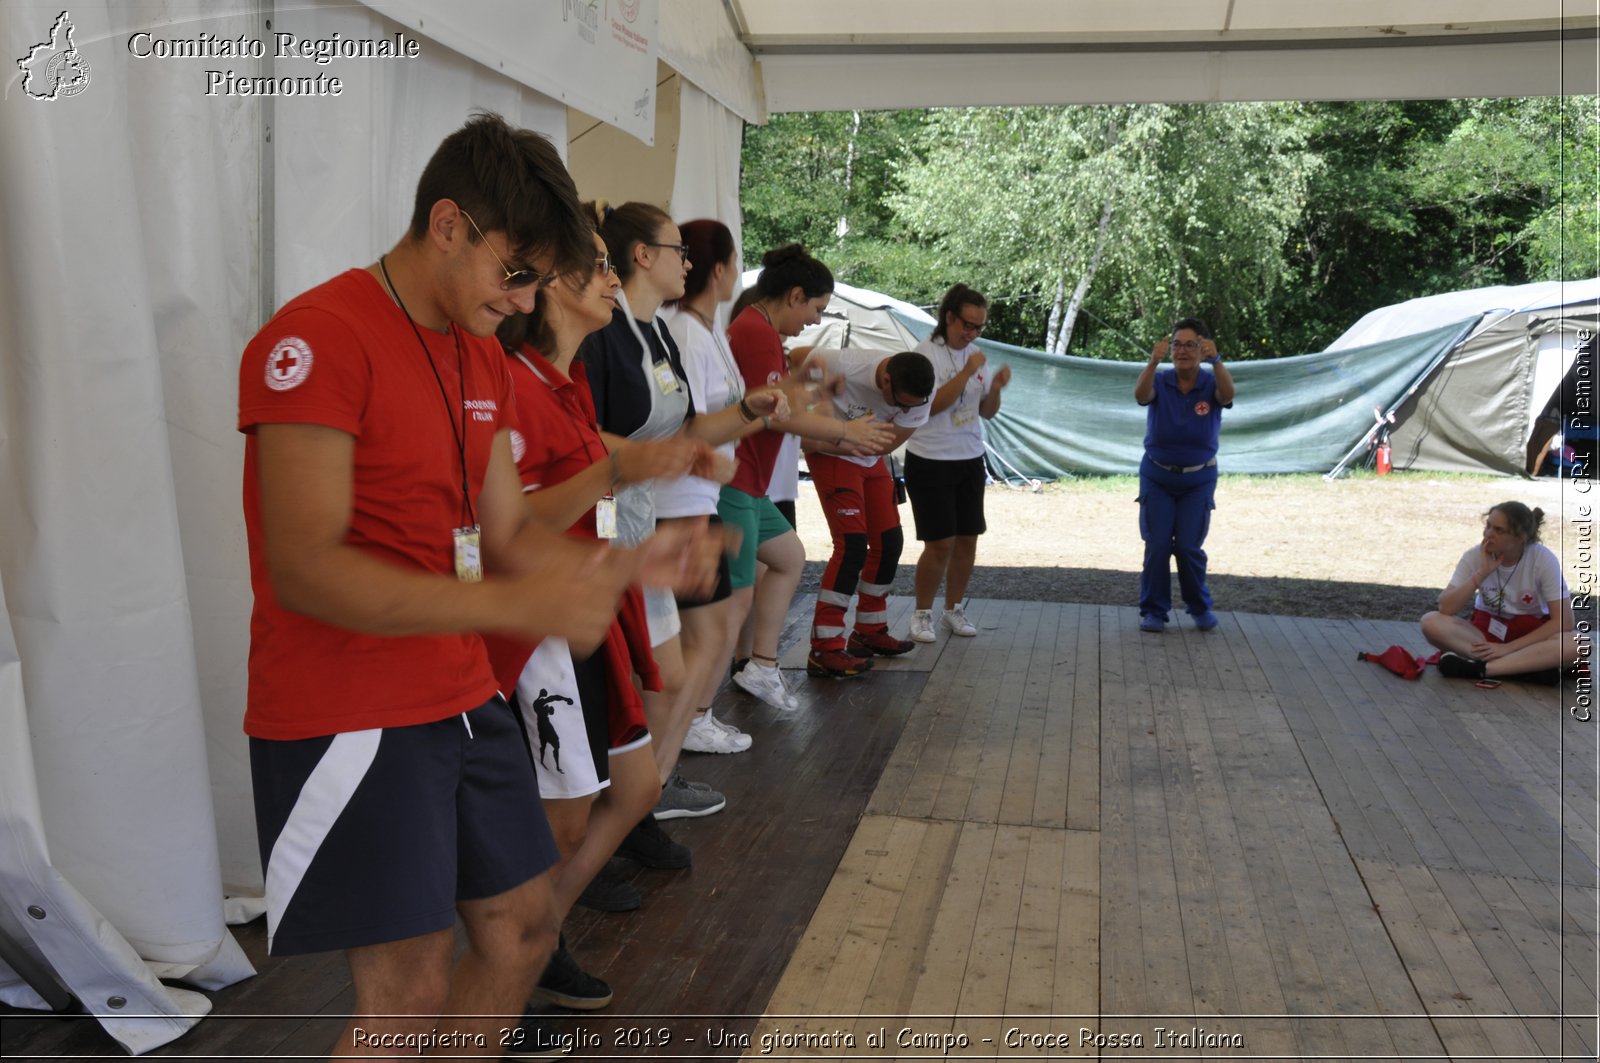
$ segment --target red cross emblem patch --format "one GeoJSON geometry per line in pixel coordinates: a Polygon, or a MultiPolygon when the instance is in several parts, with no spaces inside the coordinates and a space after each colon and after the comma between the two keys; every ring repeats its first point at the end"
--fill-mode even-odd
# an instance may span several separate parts
{"type": "Polygon", "coordinates": [[[297,337],[285,337],[274,346],[268,356],[265,369],[265,383],[272,391],[288,391],[304,382],[312,369],[313,355],[308,343],[297,337]]]}
{"type": "Polygon", "coordinates": [[[1207,416],[1211,411],[1211,407],[1208,402],[1201,400],[1196,403],[1194,407],[1194,413],[1198,416],[1207,416]]]}

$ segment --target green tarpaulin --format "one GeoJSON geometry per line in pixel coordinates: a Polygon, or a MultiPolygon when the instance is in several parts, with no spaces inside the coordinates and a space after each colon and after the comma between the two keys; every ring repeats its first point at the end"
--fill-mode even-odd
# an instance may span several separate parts
{"type": "MultiPolygon", "coordinates": [[[[1464,333],[1476,317],[1416,335],[1347,350],[1228,364],[1238,389],[1233,408],[1223,413],[1219,462],[1224,473],[1328,472],[1374,427],[1374,407],[1388,411],[1464,333]]],[[[1073,474],[1123,474],[1136,472],[1142,455],[1146,412],[1133,398],[1133,385],[1143,365],[1054,355],[989,341],[979,341],[991,364],[1010,364],[1013,375],[1000,412],[987,426],[989,443],[1005,461],[1027,475],[1047,479],[1073,474]]],[[[931,326],[902,317],[901,322],[919,338],[927,336],[931,326]]]]}

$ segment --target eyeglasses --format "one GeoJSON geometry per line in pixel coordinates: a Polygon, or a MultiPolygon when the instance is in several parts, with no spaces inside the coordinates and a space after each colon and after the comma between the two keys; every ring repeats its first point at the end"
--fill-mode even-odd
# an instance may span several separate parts
{"type": "Polygon", "coordinates": [[[610,255],[607,255],[597,258],[594,263],[594,272],[596,276],[603,278],[607,277],[614,269],[610,255]]]}
{"type": "Polygon", "coordinates": [[[1197,350],[1201,347],[1199,341],[1174,341],[1171,345],[1172,349],[1177,350],[1197,350]]]}
{"type": "Polygon", "coordinates": [[[909,412],[920,407],[928,404],[931,400],[931,395],[909,404],[901,402],[896,399],[891,400],[892,405],[904,412],[909,412]]]}
{"type": "Polygon", "coordinates": [[[504,279],[500,286],[502,290],[511,290],[526,287],[532,284],[548,282],[552,277],[531,269],[510,270],[488,242],[482,231],[467,211],[458,207],[461,214],[467,218],[483,245],[489,250],[504,273],[504,279]]]}
{"type": "Polygon", "coordinates": [[[967,330],[976,334],[982,334],[986,328],[986,322],[975,323],[970,321],[959,315],[957,315],[959,323],[967,330]]]}
{"type": "Polygon", "coordinates": [[[687,264],[689,256],[689,249],[686,245],[680,244],[654,243],[650,242],[643,242],[644,246],[651,247],[671,249],[677,252],[682,260],[687,264]]]}

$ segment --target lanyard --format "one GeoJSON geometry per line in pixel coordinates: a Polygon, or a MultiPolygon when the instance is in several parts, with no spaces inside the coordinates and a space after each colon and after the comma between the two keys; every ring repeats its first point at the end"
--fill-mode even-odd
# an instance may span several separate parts
{"type": "Polygon", "coordinates": [[[446,415],[459,455],[461,479],[463,528],[477,524],[470,494],[467,457],[466,376],[464,353],[458,329],[452,321],[449,326],[458,358],[458,378],[461,395],[461,420],[459,431],[450,411],[450,402],[438,368],[418,327],[394,287],[387,271],[385,257],[380,255],[380,269],[390,293],[406,318],[430,365],[444,403],[446,415]]]}
{"type": "MultiPolygon", "coordinates": [[[[623,290],[619,289],[616,293],[616,301],[624,312],[624,317],[630,329],[641,347],[643,354],[642,366],[646,380],[651,379],[652,369],[656,361],[653,349],[641,330],[639,322],[632,313],[623,290]]],[[[662,326],[659,317],[652,319],[651,326],[661,344],[664,355],[663,359],[670,366],[670,350],[662,334],[662,326]]]]}
{"type": "MultiPolygon", "coordinates": [[[[576,424],[590,429],[598,435],[598,427],[588,418],[575,398],[570,398],[566,393],[568,389],[561,387],[545,375],[529,358],[519,352],[514,355],[544,384],[553,392],[576,424]]],[[[583,447],[585,459],[592,465],[604,460],[607,455],[603,453],[599,458],[594,456],[589,435],[580,430],[578,434],[583,447]]]]}

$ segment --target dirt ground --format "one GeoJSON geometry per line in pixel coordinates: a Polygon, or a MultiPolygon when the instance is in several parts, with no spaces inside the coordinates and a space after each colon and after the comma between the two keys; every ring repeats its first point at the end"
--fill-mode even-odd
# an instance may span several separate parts
{"type": "MultiPolygon", "coordinates": [[[[1569,483],[1564,492],[1558,481],[1396,472],[1386,477],[1363,474],[1328,483],[1317,476],[1222,476],[1207,545],[1213,594],[1219,610],[1340,618],[1413,619],[1432,607],[1463,551],[1479,539],[1484,511],[1497,502],[1517,500],[1546,511],[1543,540],[1564,559],[1569,585],[1575,591],[1595,580],[1593,509],[1600,500],[1569,483]]],[[[970,596],[1135,606],[1142,547],[1137,530],[1136,477],[1086,478],[1047,485],[1038,493],[991,484],[986,499],[988,531],[981,540],[970,596]]],[[[832,546],[811,483],[803,481],[796,514],[809,562],[803,589],[814,590],[832,546]]],[[[908,540],[894,592],[911,594],[911,569],[920,553],[908,505],[900,509],[908,540]]]]}

